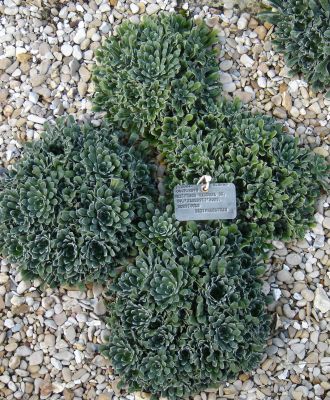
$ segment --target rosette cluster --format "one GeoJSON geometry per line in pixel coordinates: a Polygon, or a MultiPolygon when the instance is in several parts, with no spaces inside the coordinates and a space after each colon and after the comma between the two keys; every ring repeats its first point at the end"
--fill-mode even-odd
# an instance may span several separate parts
{"type": "Polygon", "coordinates": [[[146,246],[112,287],[116,300],[109,306],[111,334],[103,353],[109,357],[115,369],[121,376],[124,384],[128,384],[130,390],[144,390],[171,400],[182,398],[223,381],[234,378],[239,371],[254,368],[262,357],[265,340],[269,333],[269,318],[266,313],[267,298],[262,291],[262,282],[259,277],[265,271],[264,267],[257,259],[252,248],[243,245],[243,240],[235,225],[220,230],[191,223],[185,228],[178,228],[168,236],[173,248],[146,246]]]}
{"type": "Polygon", "coordinates": [[[160,137],[158,147],[167,165],[167,185],[169,194],[177,184],[196,183],[196,178],[205,174],[211,175],[214,182],[234,183],[236,188],[238,216],[236,222],[242,232],[253,241],[261,237],[263,241],[275,239],[290,240],[303,237],[306,230],[314,224],[314,216],[318,197],[321,190],[328,188],[329,166],[324,158],[300,146],[297,139],[285,133],[282,126],[269,116],[254,114],[244,109],[237,103],[224,103],[218,108],[218,112],[199,115],[192,119],[181,119],[176,117],[166,118],[160,137]]]}
{"type": "Polygon", "coordinates": [[[216,33],[211,31],[204,23],[197,25],[191,20],[175,14],[162,14],[156,18],[146,18],[138,25],[126,21],[118,28],[117,35],[109,37],[103,46],[98,50],[97,57],[98,65],[94,70],[95,93],[94,98],[94,106],[97,111],[106,111],[108,119],[125,129],[132,138],[156,136],[164,117],[174,115],[182,117],[190,113],[200,112],[215,103],[215,99],[220,95],[219,73],[214,51],[211,46],[216,42],[216,33]]]}
{"type": "Polygon", "coordinates": [[[98,128],[88,125],[77,125],[72,118],[58,120],[56,124],[48,127],[41,140],[26,145],[23,158],[3,179],[0,194],[0,221],[1,231],[0,250],[11,261],[19,264],[22,275],[29,279],[39,277],[50,285],[66,284],[75,285],[79,283],[95,281],[103,281],[113,274],[124,258],[135,252],[133,223],[138,222],[153,191],[152,166],[144,163],[134,150],[119,143],[119,132],[114,132],[109,125],[98,128]]]}

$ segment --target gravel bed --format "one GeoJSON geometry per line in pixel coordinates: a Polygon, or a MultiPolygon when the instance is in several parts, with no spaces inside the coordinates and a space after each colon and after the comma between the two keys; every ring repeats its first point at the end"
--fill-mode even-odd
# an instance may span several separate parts
{"type": "MultiPolygon", "coordinates": [[[[92,119],[96,125],[103,116],[91,113],[91,96],[93,92],[91,73],[96,50],[109,34],[115,34],[116,27],[125,18],[137,23],[142,15],[175,10],[177,1],[144,1],[91,0],[82,1],[0,0],[0,167],[10,167],[21,154],[21,142],[38,139],[44,122],[69,113],[81,120],[92,119]]],[[[81,292],[72,288],[51,289],[42,287],[39,281],[24,283],[15,266],[1,259],[0,270],[0,395],[7,399],[63,399],[67,400],[90,399],[149,399],[148,394],[127,395],[117,389],[118,380],[107,361],[98,351],[109,332],[105,323],[105,300],[101,285],[91,285],[81,292]]],[[[251,374],[241,374],[236,381],[196,395],[193,400],[238,399],[276,399],[281,400],[330,399],[330,293],[330,197],[323,196],[319,202],[315,228],[307,233],[304,240],[287,244],[276,242],[264,287],[265,292],[273,294],[275,301],[269,308],[274,317],[273,332],[260,367],[251,374]]],[[[272,25],[260,24],[249,12],[249,8],[241,10],[230,0],[226,0],[219,8],[196,7],[195,3],[181,3],[182,8],[198,19],[205,19],[209,26],[217,28],[219,32],[219,59],[223,88],[228,97],[237,96],[252,110],[265,112],[284,121],[289,134],[297,136],[301,144],[330,159],[330,101],[324,99],[324,94],[314,94],[300,76],[290,77],[282,57],[274,52],[270,40],[273,30],[272,25]]]]}

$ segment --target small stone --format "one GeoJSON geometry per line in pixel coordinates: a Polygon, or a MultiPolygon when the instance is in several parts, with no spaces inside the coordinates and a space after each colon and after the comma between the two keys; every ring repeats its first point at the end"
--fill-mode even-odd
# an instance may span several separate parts
{"type": "Polygon", "coordinates": [[[263,77],[259,77],[257,81],[259,87],[262,88],[266,88],[267,86],[267,82],[266,78],[262,76],[263,77]]]}
{"type": "Polygon", "coordinates": [[[276,105],[276,106],[280,106],[282,101],[282,97],[279,93],[278,95],[272,97],[271,99],[272,103],[276,105]]]}
{"type": "Polygon", "coordinates": [[[10,359],[9,364],[9,368],[13,369],[14,371],[20,364],[20,357],[16,356],[14,356],[10,359]]]}
{"type": "Polygon", "coordinates": [[[80,81],[78,84],[78,92],[81,97],[84,97],[87,91],[87,83],[85,82],[80,81]]]}
{"type": "Polygon", "coordinates": [[[273,112],[273,115],[281,119],[285,119],[287,118],[287,114],[285,110],[279,107],[276,107],[273,112]]]}
{"type": "Polygon", "coordinates": [[[105,34],[109,32],[111,28],[111,25],[108,23],[104,21],[100,27],[101,28],[99,28],[101,32],[105,34]]]}
{"type": "Polygon", "coordinates": [[[206,25],[210,27],[211,28],[212,28],[218,25],[219,21],[219,16],[214,16],[212,17],[206,18],[206,25]]]}
{"type": "Polygon", "coordinates": [[[43,125],[46,121],[46,119],[42,117],[35,115],[31,114],[27,117],[28,121],[38,124],[43,125]]]}
{"type": "Polygon", "coordinates": [[[303,395],[302,391],[296,389],[292,392],[293,400],[302,400],[303,396],[303,395]]]}
{"type": "Polygon", "coordinates": [[[300,113],[298,109],[297,108],[293,106],[292,108],[291,106],[290,113],[293,116],[291,117],[297,118],[299,117],[300,113]]]}
{"type": "Polygon", "coordinates": [[[282,294],[281,290],[277,288],[274,288],[273,291],[273,296],[275,301],[278,301],[282,294]]]}
{"type": "Polygon", "coordinates": [[[52,383],[52,391],[55,393],[60,393],[64,390],[65,386],[65,384],[61,382],[56,382],[56,381],[52,383]]]}
{"type": "Polygon", "coordinates": [[[131,2],[130,7],[132,14],[135,14],[139,13],[140,9],[138,5],[134,3],[132,3],[131,2]]]}
{"type": "Polygon", "coordinates": [[[45,75],[36,75],[32,77],[31,76],[30,80],[32,87],[40,86],[44,81],[45,83],[46,77],[45,75]]]}
{"type": "Polygon", "coordinates": [[[66,330],[65,328],[64,334],[66,339],[70,342],[72,342],[75,338],[76,334],[75,330],[73,326],[69,326],[66,330]]]}
{"type": "Polygon", "coordinates": [[[94,311],[96,315],[104,315],[106,312],[106,307],[103,300],[101,300],[97,302],[94,307],[94,311]]]}
{"type": "Polygon", "coordinates": [[[141,2],[139,2],[138,5],[140,10],[140,14],[144,14],[145,12],[146,7],[145,3],[141,2]]]}
{"type": "Polygon", "coordinates": [[[322,396],[324,394],[324,390],[322,386],[319,384],[318,384],[314,386],[314,393],[318,396],[322,396]]]}
{"type": "Polygon", "coordinates": [[[325,240],[325,236],[321,235],[316,235],[313,246],[316,248],[323,248],[324,246],[325,240]]]}
{"type": "Polygon", "coordinates": [[[323,147],[319,146],[321,147],[317,147],[313,149],[314,153],[315,153],[324,157],[328,157],[329,156],[329,152],[323,147]]]}
{"type": "Polygon", "coordinates": [[[245,18],[241,16],[237,22],[237,26],[239,30],[243,30],[246,29],[246,28],[248,24],[248,20],[245,18]]]}
{"type": "Polygon", "coordinates": [[[86,296],[85,292],[84,292],[79,289],[79,290],[71,288],[73,290],[68,289],[67,295],[70,297],[77,299],[84,299],[86,296]]]}
{"type": "Polygon", "coordinates": [[[305,353],[305,345],[302,343],[295,343],[290,346],[292,350],[296,355],[300,355],[300,356],[305,353]]]}
{"type": "Polygon", "coordinates": [[[5,345],[5,350],[8,352],[12,352],[16,350],[18,346],[16,342],[11,342],[13,343],[9,343],[6,347],[5,345]]]}
{"type": "MultiPolygon", "coordinates": [[[[12,114],[14,110],[12,106],[8,104],[4,107],[3,112],[4,116],[9,118],[12,114]]],[[[7,160],[11,159],[10,158],[10,157],[8,158],[7,156],[7,160]]]]}
{"type": "Polygon", "coordinates": [[[149,393],[138,391],[140,392],[134,392],[134,394],[135,400],[149,400],[151,398],[151,394],[149,393]]]}
{"type": "Polygon", "coordinates": [[[8,318],[9,319],[5,319],[4,322],[4,326],[10,329],[15,325],[13,320],[8,318]]]}
{"type": "Polygon", "coordinates": [[[16,53],[16,49],[15,46],[9,45],[7,47],[6,45],[5,52],[5,56],[11,58],[11,57],[15,57],[16,53]]]}
{"type": "Polygon", "coordinates": [[[230,60],[225,60],[220,63],[220,69],[223,71],[227,71],[231,69],[233,64],[234,63],[230,60]]]}
{"type": "Polygon", "coordinates": [[[51,383],[47,381],[43,381],[43,382],[40,386],[40,392],[41,396],[46,398],[47,397],[53,392],[53,388],[52,383],[51,383]]]}
{"type": "Polygon", "coordinates": [[[248,47],[240,44],[240,45],[237,46],[237,50],[239,54],[244,54],[248,53],[249,49],[248,47]]]}
{"type": "Polygon", "coordinates": [[[44,342],[47,347],[53,348],[55,345],[55,336],[51,334],[47,333],[49,334],[46,334],[44,338],[44,342]]]}
{"type": "Polygon", "coordinates": [[[258,71],[259,69],[262,73],[266,74],[269,70],[269,69],[268,65],[264,62],[260,63],[258,66],[258,71]]]}
{"type": "Polygon", "coordinates": [[[330,217],[325,217],[323,221],[323,227],[329,230],[330,230],[330,217]]]}
{"type": "Polygon", "coordinates": [[[73,52],[73,48],[70,44],[66,43],[64,43],[61,47],[61,51],[63,55],[67,57],[71,56],[72,52],[73,52]]]}
{"type": "Polygon", "coordinates": [[[284,304],[283,307],[283,312],[286,317],[290,319],[294,319],[294,318],[296,314],[296,312],[290,308],[289,304],[284,304]]]}
{"type": "Polygon", "coordinates": [[[61,326],[66,322],[67,318],[67,317],[64,312],[61,312],[61,313],[54,315],[53,320],[54,318],[55,323],[59,326],[61,326]]]}
{"type": "Polygon", "coordinates": [[[112,400],[113,396],[113,393],[102,393],[104,394],[100,394],[97,400],[112,400]]]}
{"type": "Polygon", "coordinates": [[[302,258],[300,254],[295,253],[291,253],[286,256],[286,261],[289,265],[294,266],[298,265],[302,262],[302,258]]]}
{"type": "Polygon", "coordinates": [[[79,70],[79,73],[81,78],[83,82],[88,82],[90,80],[91,74],[89,70],[84,66],[81,66],[79,70]]]}
{"type": "Polygon", "coordinates": [[[42,307],[46,310],[51,309],[49,308],[53,307],[54,303],[54,298],[50,297],[43,297],[41,303],[42,307]]]}
{"type": "Polygon", "coordinates": [[[21,281],[17,287],[16,290],[18,294],[22,294],[29,289],[30,285],[29,283],[25,281],[21,281]]]}
{"type": "Polygon", "coordinates": [[[29,61],[32,57],[32,55],[28,53],[19,53],[21,54],[17,54],[16,59],[17,57],[17,61],[19,61],[21,63],[25,63],[29,61]]]}
{"type": "Polygon", "coordinates": [[[11,331],[14,333],[19,332],[22,328],[22,324],[16,324],[12,327],[11,331]]]}
{"type": "Polygon", "coordinates": [[[44,351],[40,350],[33,353],[29,356],[28,361],[31,366],[37,365],[41,365],[43,361],[43,352],[44,351]]]}
{"type": "Polygon", "coordinates": [[[290,95],[286,90],[282,95],[282,106],[288,111],[290,111],[292,107],[292,99],[290,95]]]}
{"type": "Polygon", "coordinates": [[[233,93],[234,96],[239,98],[245,105],[253,100],[253,95],[251,93],[244,91],[238,90],[233,93]]]}
{"type": "MultiPolygon", "coordinates": [[[[78,29],[73,39],[74,42],[79,45],[83,42],[86,37],[86,33],[85,29],[78,29]]],[[[62,52],[64,55],[63,51],[62,52]]],[[[69,55],[71,55],[70,53],[69,55]]],[[[62,48],[61,49],[62,51],[62,48]]]]}
{"type": "Polygon", "coordinates": [[[149,16],[150,15],[157,13],[160,9],[160,6],[156,4],[155,4],[151,3],[153,4],[148,4],[148,6],[146,8],[146,12],[149,16]]]}
{"type": "Polygon", "coordinates": [[[287,284],[293,283],[294,280],[292,276],[289,271],[283,269],[277,273],[277,278],[278,280],[287,284]]]}
{"type": "Polygon", "coordinates": [[[317,365],[319,361],[318,358],[318,354],[316,352],[312,352],[307,355],[307,356],[304,360],[305,362],[309,364],[313,364],[317,365]]]}
{"type": "Polygon", "coordinates": [[[11,376],[7,375],[4,374],[0,376],[0,382],[5,383],[3,384],[8,384],[10,381],[10,377],[11,376]]]}
{"type": "Polygon", "coordinates": [[[35,92],[30,92],[29,95],[29,102],[30,100],[33,104],[37,104],[39,97],[39,95],[35,92]]]}
{"type": "Polygon", "coordinates": [[[236,90],[236,86],[234,82],[231,82],[223,84],[223,91],[230,93],[235,91],[236,90]]]}
{"type": "Polygon", "coordinates": [[[314,303],[314,308],[318,309],[319,310],[323,313],[328,313],[326,312],[330,311],[330,300],[327,294],[323,288],[322,287],[318,287],[315,292],[314,303]]]}
{"type": "Polygon", "coordinates": [[[254,64],[254,60],[247,55],[248,54],[243,54],[240,59],[240,61],[244,66],[248,68],[252,68],[253,64],[254,64]]]}
{"type": "Polygon", "coordinates": [[[59,360],[62,361],[71,361],[74,357],[74,356],[70,351],[66,350],[62,350],[57,353],[54,354],[54,357],[59,360]]]}
{"type": "Polygon", "coordinates": [[[8,282],[9,278],[9,276],[5,273],[0,273],[0,284],[6,284],[8,282]]]}
{"type": "Polygon", "coordinates": [[[6,70],[12,63],[10,59],[8,58],[3,58],[1,59],[0,60],[0,70],[6,70]]]}
{"type": "Polygon", "coordinates": [[[266,28],[265,27],[261,25],[262,26],[257,26],[255,29],[256,34],[257,32],[258,37],[260,40],[264,40],[266,36],[267,32],[266,28]]]}
{"type": "Polygon", "coordinates": [[[318,102],[315,102],[309,106],[308,109],[316,114],[320,114],[322,111],[320,107],[318,102]]]}
{"type": "Polygon", "coordinates": [[[308,289],[303,289],[301,292],[301,294],[305,300],[306,300],[310,302],[314,300],[314,292],[312,290],[308,289]]]}
{"type": "Polygon", "coordinates": [[[9,93],[7,89],[0,89],[0,103],[4,103],[7,99],[9,93]]]}
{"type": "Polygon", "coordinates": [[[306,397],[308,396],[308,388],[304,386],[298,386],[293,392],[293,399],[296,400],[301,400],[306,397]]]}
{"type": "Polygon", "coordinates": [[[299,271],[301,270],[297,271],[293,274],[295,281],[303,281],[305,278],[305,273],[304,275],[303,271],[299,271]]]}
{"type": "Polygon", "coordinates": [[[78,46],[74,46],[72,55],[75,60],[78,61],[76,60],[81,60],[83,57],[82,53],[79,47],[78,46]]]}
{"type": "Polygon", "coordinates": [[[35,87],[35,92],[41,96],[45,99],[47,100],[49,99],[51,95],[51,91],[48,88],[44,87],[37,87],[36,89],[35,87]]]}
{"type": "MultiPolygon", "coordinates": [[[[65,388],[63,392],[64,400],[73,400],[74,396],[74,392],[73,392],[70,390],[65,388]]],[[[98,400],[99,400],[100,397],[98,397],[98,400]]]]}
{"type": "Polygon", "coordinates": [[[228,73],[222,73],[220,76],[220,82],[223,84],[230,83],[232,82],[232,78],[230,74],[228,73]]]}
{"type": "Polygon", "coordinates": [[[31,356],[32,351],[29,347],[25,346],[21,346],[19,347],[18,347],[15,353],[16,356],[25,357],[29,356],[30,354],[31,356]]]}

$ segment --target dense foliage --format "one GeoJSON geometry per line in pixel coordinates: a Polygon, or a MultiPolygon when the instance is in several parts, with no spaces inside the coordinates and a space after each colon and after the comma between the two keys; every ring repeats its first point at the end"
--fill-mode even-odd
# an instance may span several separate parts
{"type": "MultiPolygon", "coordinates": [[[[277,9],[273,12],[266,12],[261,14],[262,18],[267,20],[276,26],[274,43],[279,51],[284,53],[287,65],[290,67],[293,73],[302,73],[307,81],[311,83],[313,90],[317,92],[330,88],[330,0],[270,0],[269,3],[277,9]]],[[[330,98],[330,89],[326,96],[330,98]]]]}
{"type": "Polygon", "coordinates": [[[324,159],[299,147],[297,140],[283,132],[283,128],[270,117],[255,115],[241,108],[238,103],[218,103],[219,87],[218,79],[219,73],[212,48],[214,36],[205,25],[196,25],[178,15],[147,18],[138,25],[124,23],[118,31],[118,36],[110,38],[98,53],[99,66],[93,71],[96,90],[94,101],[96,110],[106,111],[108,119],[117,126],[122,126],[129,139],[146,138],[145,145],[159,150],[158,160],[165,163],[165,200],[172,205],[174,185],[195,183],[204,174],[211,175],[215,183],[233,182],[236,186],[238,217],[233,225],[231,221],[212,221],[180,223],[176,221],[170,205],[160,211],[150,201],[142,218],[136,226],[135,244],[139,256],[128,260],[128,266],[112,285],[113,301],[109,304],[111,334],[104,352],[129,389],[151,392],[156,399],[161,396],[176,400],[235,377],[239,371],[254,368],[260,359],[269,330],[269,321],[265,309],[267,299],[263,292],[260,277],[265,270],[259,259],[271,239],[290,239],[301,236],[313,222],[316,202],[321,188],[326,187],[329,169],[324,159]]]}
{"type": "MultiPolygon", "coordinates": [[[[244,248],[241,244],[242,239],[236,226],[215,230],[206,225],[202,228],[193,222],[171,231],[161,243],[145,249],[118,279],[113,288],[116,298],[110,305],[110,318],[111,336],[104,352],[122,378],[122,384],[128,384],[130,390],[142,390],[173,400],[187,396],[225,380],[234,378],[240,370],[248,370],[256,366],[260,360],[269,330],[269,319],[265,311],[266,298],[261,289],[262,283],[258,276],[264,272],[264,267],[257,262],[251,249],[244,248]],[[168,242],[173,242],[169,252],[168,242]]],[[[156,213],[153,225],[158,226],[164,224],[160,214],[156,213]]],[[[170,226],[170,213],[166,225],[170,226]]]]}
{"type": "Polygon", "coordinates": [[[321,188],[327,185],[325,181],[329,174],[329,168],[324,158],[298,146],[297,140],[283,132],[283,128],[268,116],[254,115],[243,109],[237,104],[224,103],[217,114],[207,114],[188,121],[175,118],[167,118],[164,125],[159,147],[167,164],[167,185],[169,189],[180,183],[196,184],[198,178],[206,173],[212,176],[214,182],[232,182],[236,185],[238,215],[236,222],[246,238],[250,236],[253,241],[258,237],[264,240],[275,238],[287,240],[303,236],[307,228],[314,223],[315,207],[321,188]]]}
{"type": "Polygon", "coordinates": [[[219,74],[214,51],[209,47],[216,41],[216,33],[211,31],[204,23],[198,25],[180,15],[170,14],[163,14],[157,17],[147,17],[138,25],[128,22],[124,22],[117,31],[118,35],[109,37],[97,54],[97,60],[99,64],[94,70],[95,93],[94,98],[94,106],[97,111],[106,111],[109,119],[123,128],[133,137],[155,134],[158,129],[163,117],[175,115],[182,117],[189,113],[200,112],[208,105],[213,104],[220,91],[219,74]]]}
{"type": "Polygon", "coordinates": [[[98,129],[90,125],[81,127],[71,119],[66,120],[60,119],[55,126],[48,126],[42,140],[27,144],[23,158],[1,183],[0,200],[0,224],[1,230],[0,251],[12,261],[18,263],[24,277],[30,278],[39,277],[53,286],[62,283],[74,284],[105,279],[114,271],[118,261],[134,251],[134,232],[132,228],[132,222],[136,221],[139,212],[143,212],[147,199],[140,195],[152,187],[150,167],[139,160],[132,150],[119,144],[118,140],[119,132],[113,132],[108,125],[98,129]]]}

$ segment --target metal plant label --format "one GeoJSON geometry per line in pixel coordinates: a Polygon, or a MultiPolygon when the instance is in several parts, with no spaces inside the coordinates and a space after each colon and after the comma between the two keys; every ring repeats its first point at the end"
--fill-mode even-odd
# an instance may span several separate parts
{"type": "Polygon", "coordinates": [[[177,185],[174,189],[174,197],[175,213],[176,219],[180,221],[199,220],[233,219],[237,216],[236,201],[236,191],[234,183],[211,183],[207,191],[204,191],[200,185],[177,185]]]}

